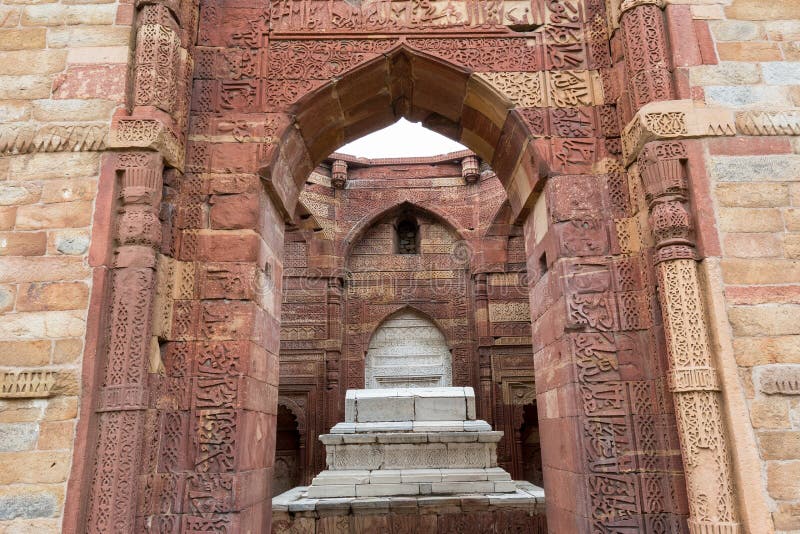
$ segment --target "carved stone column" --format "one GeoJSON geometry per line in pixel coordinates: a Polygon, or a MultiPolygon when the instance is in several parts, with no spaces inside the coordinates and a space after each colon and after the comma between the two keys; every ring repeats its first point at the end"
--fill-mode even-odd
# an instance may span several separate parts
{"type": "Polygon", "coordinates": [[[620,26],[622,30],[625,55],[625,67],[628,93],[632,110],[626,120],[644,105],[651,102],[672,99],[674,95],[672,73],[667,46],[666,32],[663,14],[664,0],[624,0],[621,5],[620,26]]]}
{"type": "Polygon", "coordinates": [[[322,432],[326,432],[334,425],[341,420],[344,412],[339,409],[342,404],[340,398],[343,394],[341,386],[340,369],[342,338],[342,318],[341,314],[343,294],[342,278],[328,278],[327,291],[328,326],[328,338],[337,350],[326,351],[325,362],[326,373],[325,382],[325,413],[322,432]]]}
{"type": "Polygon", "coordinates": [[[662,311],[669,363],[668,381],[674,400],[690,507],[689,528],[693,534],[732,534],[740,532],[734,496],[730,457],[722,415],[720,388],[710,349],[708,331],[695,260],[693,229],[687,196],[688,186],[682,162],[687,156],[684,145],[679,142],[657,142],[647,144],[638,159],[649,209],[656,249],[654,259],[658,281],[658,294],[662,311]]]}
{"type": "Polygon", "coordinates": [[[109,322],[95,410],[98,414],[97,444],[92,471],[86,522],[86,532],[133,532],[139,486],[138,482],[143,460],[142,436],[145,429],[149,395],[148,379],[156,266],[156,252],[161,240],[161,225],[158,216],[162,187],[162,157],[155,152],[132,152],[115,155],[119,209],[116,219],[115,238],[111,275],[110,306],[107,312],[109,322]]]}
{"type": "Polygon", "coordinates": [[[484,273],[475,273],[474,278],[475,324],[478,342],[479,388],[479,394],[477,406],[479,417],[488,421],[492,421],[491,411],[492,385],[490,348],[492,344],[492,340],[489,336],[488,291],[488,275],[484,273]]]}

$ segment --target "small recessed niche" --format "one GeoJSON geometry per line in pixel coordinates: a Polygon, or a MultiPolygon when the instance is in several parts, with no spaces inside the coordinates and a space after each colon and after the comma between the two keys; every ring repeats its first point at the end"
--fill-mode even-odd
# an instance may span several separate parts
{"type": "Polygon", "coordinates": [[[395,228],[396,232],[395,239],[395,254],[419,254],[419,225],[414,217],[406,215],[399,218],[395,228]]]}

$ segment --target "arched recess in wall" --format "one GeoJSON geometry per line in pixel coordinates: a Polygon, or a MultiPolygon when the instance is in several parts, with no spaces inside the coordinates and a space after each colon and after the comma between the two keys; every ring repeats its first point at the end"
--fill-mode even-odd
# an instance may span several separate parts
{"type": "Polygon", "coordinates": [[[343,250],[340,251],[344,258],[349,258],[355,246],[365,235],[369,230],[382,221],[388,220],[406,213],[412,214],[416,213],[430,218],[443,226],[456,237],[459,242],[466,243],[466,236],[454,225],[447,220],[447,215],[434,206],[424,205],[409,201],[403,201],[387,208],[382,207],[375,210],[358,221],[342,241],[343,250]]]}
{"type": "Polygon", "coordinates": [[[404,307],[382,321],[372,334],[365,358],[365,387],[375,389],[397,387],[446,387],[452,385],[452,359],[445,335],[432,319],[413,307],[404,307]]]}
{"type": "Polygon", "coordinates": [[[348,370],[347,387],[365,387],[365,356],[369,347],[370,335],[385,318],[405,307],[411,306],[435,322],[444,335],[453,354],[452,375],[453,383],[460,386],[474,384],[473,359],[469,356],[474,353],[473,317],[470,311],[469,286],[470,282],[469,261],[469,249],[463,235],[444,217],[408,202],[400,202],[387,209],[381,209],[363,219],[350,234],[351,240],[344,261],[346,272],[344,299],[345,312],[344,327],[348,333],[343,355],[348,370]],[[391,241],[396,220],[407,214],[414,215],[421,226],[421,254],[412,255],[398,254],[391,241]]]}

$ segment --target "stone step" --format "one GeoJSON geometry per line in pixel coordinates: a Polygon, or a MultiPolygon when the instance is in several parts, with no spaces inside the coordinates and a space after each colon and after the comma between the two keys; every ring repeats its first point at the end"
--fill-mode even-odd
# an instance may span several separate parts
{"type": "Polygon", "coordinates": [[[426,468],[416,469],[390,470],[327,470],[322,472],[313,479],[312,485],[337,485],[377,483],[463,482],[484,481],[511,481],[510,473],[499,467],[493,468],[463,469],[430,469],[426,468]]]}
{"type": "MultiPolygon", "coordinates": [[[[429,441],[422,443],[347,443],[343,441],[338,444],[326,443],[326,462],[329,470],[365,470],[431,468],[437,469],[450,468],[488,468],[496,466],[496,441],[486,441],[477,440],[468,442],[442,441],[429,441]]],[[[479,438],[481,433],[476,433],[479,438]]]]}
{"type": "Polygon", "coordinates": [[[491,426],[483,420],[438,420],[436,421],[389,421],[358,423],[338,423],[331,428],[331,434],[344,434],[386,432],[484,432],[491,431],[491,426]]]}
{"type": "Polygon", "coordinates": [[[432,473],[424,474],[420,472],[405,474],[403,470],[372,471],[367,482],[363,476],[351,476],[344,477],[319,475],[308,488],[307,497],[321,499],[351,497],[374,497],[463,494],[498,494],[517,492],[517,484],[508,477],[503,480],[486,480],[487,473],[479,473],[477,478],[468,474],[444,473],[437,475],[432,473]],[[363,482],[349,483],[355,480],[360,480],[363,482]],[[420,480],[424,478],[430,481],[420,480]]]}

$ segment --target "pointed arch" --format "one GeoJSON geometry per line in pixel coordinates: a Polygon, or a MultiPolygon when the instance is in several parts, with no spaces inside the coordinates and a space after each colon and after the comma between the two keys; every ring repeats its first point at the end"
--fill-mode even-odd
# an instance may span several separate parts
{"type": "Polygon", "coordinates": [[[381,221],[401,213],[406,210],[413,212],[414,211],[430,217],[440,223],[457,236],[459,240],[466,241],[467,238],[462,231],[449,221],[446,214],[434,206],[421,204],[407,200],[403,200],[386,207],[380,207],[361,218],[347,234],[340,244],[342,257],[349,258],[355,245],[359,242],[369,229],[381,221]]]}
{"type": "Polygon", "coordinates": [[[307,177],[315,167],[339,147],[354,139],[384,127],[404,116],[463,144],[491,164],[506,190],[516,217],[529,207],[549,174],[548,164],[540,157],[527,123],[511,101],[484,78],[466,69],[401,44],[376,58],[352,69],[299,99],[289,110],[294,119],[282,131],[279,142],[266,150],[258,170],[273,198],[289,218],[294,212],[297,200],[307,177]]]}

